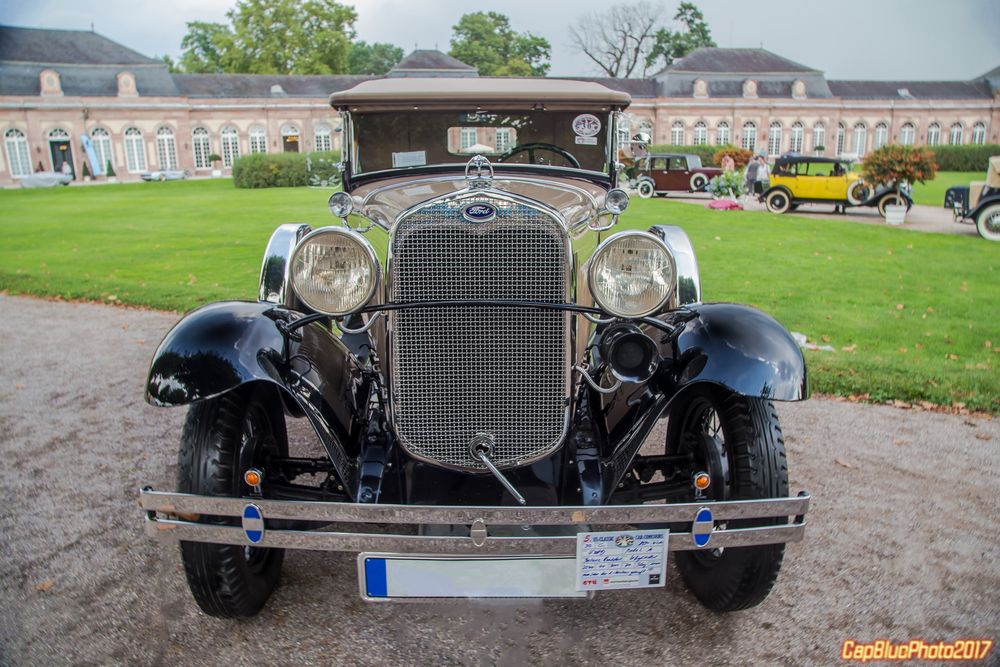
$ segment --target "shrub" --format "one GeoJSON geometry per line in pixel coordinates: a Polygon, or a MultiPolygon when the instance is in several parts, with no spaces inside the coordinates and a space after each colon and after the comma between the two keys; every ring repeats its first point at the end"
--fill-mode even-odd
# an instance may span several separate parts
{"type": "Polygon", "coordinates": [[[720,148],[714,153],[713,160],[714,165],[721,166],[721,162],[724,157],[728,155],[733,159],[736,170],[744,168],[749,162],[752,156],[752,151],[731,145],[727,145],[720,148]]]}
{"type": "Polygon", "coordinates": [[[312,185],[317,186],[335,186],[340,180],[338,165],[340,158],[339,152],[334,152],[255,154],[247,155],[239,158],[234,162],[232,171],[235,187],[244,188],[293,187],[312,185]]]}
{"type": "Polygon", "coordinates": [[[988,167],[988,161],[991,156],[1000,155],[1000,145],[994,144],[986,144],[984,145],[942,145],[930,147],[939,170],[944,171],[968,171],[985,172],[988,167]]]}
{"type": "Polygon", "coordinates": [[[736,171],[725,171],[722,175],[712,178],[708,185],[708,191],[716,197],[721,198],[725,197],[736,198],[744,193],[744,180],[740,174],[736,171]]]}
{"type": "Polygon", "coordinates": [[[209,162],[213,164],[219,162],[222,160],[221,156],[215,153],[211,153],[208,157],[209,162]]]}
{"type": "Polygon", "coordinates": [[[888,184],[906,182],[910,183],[919,182],[923,183],[935,177],[937,168],[932,151],[924,147],[908,146],[889,144],[870,152],[864,159],[862,165],[862,176],[866,182],[875,184],[882,183],[888,184]]]}

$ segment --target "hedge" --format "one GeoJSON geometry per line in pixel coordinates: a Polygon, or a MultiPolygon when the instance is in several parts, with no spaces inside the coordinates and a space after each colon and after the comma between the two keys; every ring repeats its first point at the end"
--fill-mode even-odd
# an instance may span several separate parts
{"type": "Polygon", "coordinates": [[[680,145],[654,144],[649,146],[649,153],[677,153],[698,155],[701,159],[703,166],[722,166],[714,163],[714,156],[716,152],[723,148],[735,148],[730,145],[680,145]]]}
{"type": "Polygon", "coordinates": [[[929,147],[933,152],[939,171],[966,171],[985,172],[988,166],[989,157],[1000,155],[1000,145],[994,144],[987,144],[983,145],[941,145],[929,147]]]}
{"type": "Polygon", "coordinates": [[[235,187],[242,188],[296,187],[301,186],[331,186],[340,183],[340,174],[337,166],[340,160],[340,154],[336,151],[328,152],[298,153],[259,153],[246,155],[237,159],[233,165],[232,172],[235,187]]]}

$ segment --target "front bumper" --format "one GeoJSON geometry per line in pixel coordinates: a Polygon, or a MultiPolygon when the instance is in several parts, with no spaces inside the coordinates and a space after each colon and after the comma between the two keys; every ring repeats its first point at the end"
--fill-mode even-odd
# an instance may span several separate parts
{"type": "Polygon", "coordinates": [[[709,508],[712,524],[710,538],[705,542],[703,519],[698,533],[670,531],[669,551],[728,548],[800,541],[803,537],[810,496],[802,491],[797,497],[739,501],[637,505],[524,507],[420,506],[291,501],[203,496],[157,491],[147,488],[140,490],[140,507],[145,513],[145,533],[161,541],[191,541],[244,546],[353,552],[374,551],[396,553],[442,554],[575,555],[577,546],[576,531],[566,531],[565,526],[591,531],[596,526],[684,524],[689,532],[700,510],[709,508]],[[362,526],[349,532],[322,529],[312,530],[257,528],[275,520],[362,526]],[[386,524],[397,527],[408,526],[411,531],[429,526],[463,526],[459,534],[435,535],[384,532],[386,524]],[[728,527],[728,522],[746,520],[780,520],[781,524],[752,527],[728,527]],[[244,514],[249,505],[259,513],[260,522],[248,529],[244,514]],[[522,527],[522,533],[512,537],[502,527],[522,527]],[[218,517],[229,518],[228,525],[220,525],[218,517]],[[543,532],[560,532],[554,535],[539,535],[543,532]]]}

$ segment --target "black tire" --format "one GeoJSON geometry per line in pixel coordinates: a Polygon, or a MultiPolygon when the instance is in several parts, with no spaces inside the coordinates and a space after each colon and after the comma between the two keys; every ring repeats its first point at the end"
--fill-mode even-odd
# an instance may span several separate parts
{"type": "MultiPolygon", "coordinates": [[[[266,455],[287,456],[287,438],[280,398],[273,387],[262,385],[250,385],[194,405],[189,410],[183,429],[178,463],[177,484],[179,492],[228,497],[246,496],[249,491],[242,478],[243,471],[250,466],[262,467],[266,455]]],[[[249,617],[259,612],[279,582],[285,550],[191,542],[180,542],[180,550],[190,590],[198,605],[206,614],[224,618],[249,617]]],[[[239,525],[239,521],[219,518],[218,523],[239,525]]]]}
{"type": "Polygon", "coordinates": [[[777,214],[782,214],[788,211],[791,205],[791,200],[787,192],[780,189],[770,191],[765,198],[765,204],[768,211],[777,214]]]}
{"type": "MultiPolygon", "coordinates": [[[[708,471],[713,480],[706,494],[713,500],[754,499],[788,497],[788,473],[782,433],[775,408],[770,401],[740,396],[719,388],[705,386],[688,392],[671,410],[668,424],[667,453],[691,453],[700,469],[708,471]]],[[[783,560],[784,544],[676,552],[676,565],[687,587],[704,606],[719,613],[745,609],[758,605],[767,597],[775,582],[783,560]]],[[[730,521],[727,526],[734,528],[786,523],[787,519],[757,520],[730,521]]]]}
{"type": "Polygon", "coordinates": [[[885,207],[889,205],[906,205],[906,199],[900,194],[893,192],[889,192],[880,197],[877,203],[877,208],[881,217],[886,218],[886,212],[885,207]]]}
{"type": "Polygon", "coordinates": [[[979,213],[976,219],[976,227],[979,234],[984,239],[995,242],[1000,240],[1000,203],[987,206],[979,213]]]}
{"type": "Polygon", "coordinates": [[[655,192],[654,184],[648,180],[642,180],[637,185],[637,190],[640,197],[646,199],[652,198],[654,196],[655,192]]]}
{"type": "Polygon", "coordinates": [[[693,192],[701,192],[708,183],[708,179],[705,174],[697,173],[691,176],[690,183],[690,187],[693,192]]]}

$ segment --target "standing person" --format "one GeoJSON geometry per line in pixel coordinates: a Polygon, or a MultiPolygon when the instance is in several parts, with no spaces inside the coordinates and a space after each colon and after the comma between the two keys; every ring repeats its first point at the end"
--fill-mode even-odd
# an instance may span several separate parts
{"type": "Polygon", "coordinates": [[[757,173],[760,165],[756,159],[751,159],[747,165],[744,175],[744,189],[748,196],[754,194],[754,190],[757,177],[757,173]]]}
{"type": "Polygon", "coordinates": [[[755,193],[760,194],[766,191],[769,185],[770,169],[766,159],[763,155],[758,157],[759,165],[756,174],[755,193]]]}

